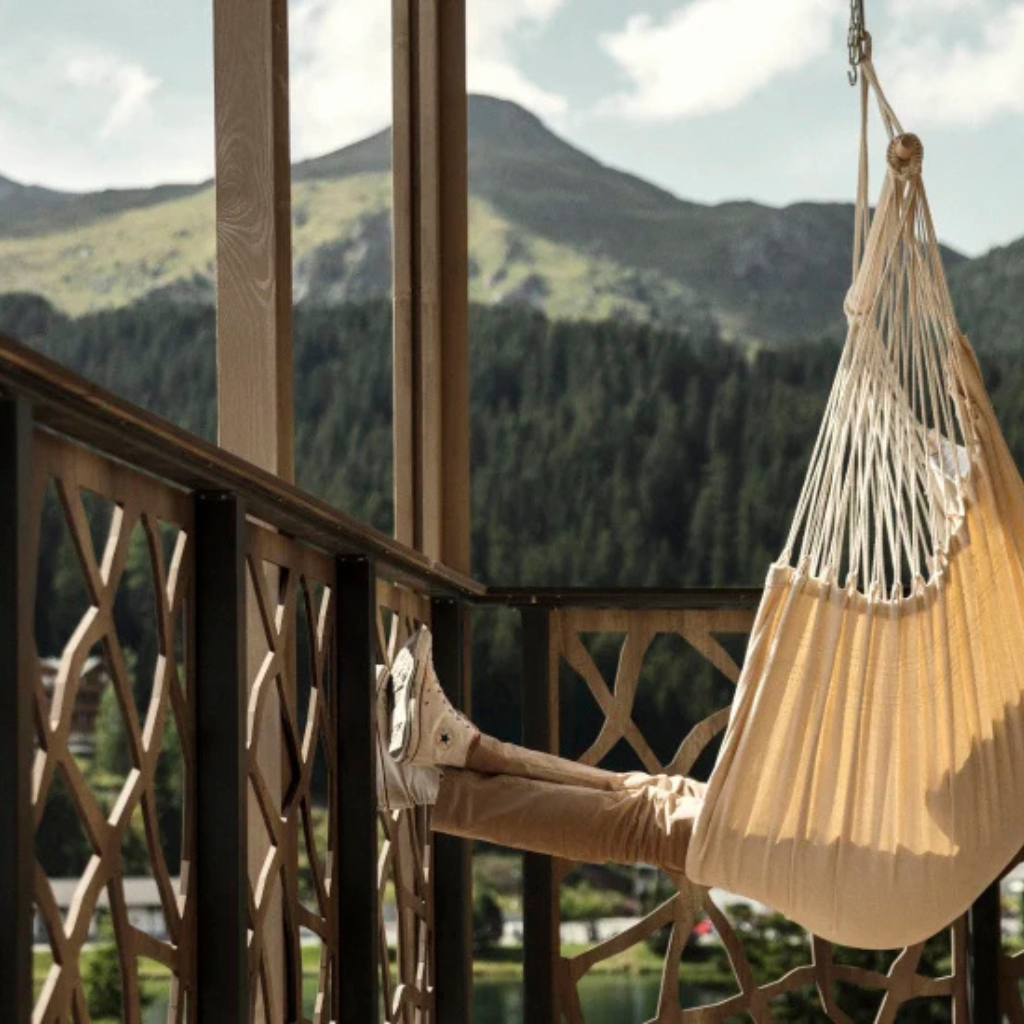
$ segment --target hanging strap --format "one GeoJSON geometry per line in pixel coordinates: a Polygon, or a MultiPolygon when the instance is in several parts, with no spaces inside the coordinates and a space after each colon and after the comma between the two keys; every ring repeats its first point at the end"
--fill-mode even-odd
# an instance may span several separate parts
{"type": "Polygon", "coordinates": [[[860,264],[865,240],[870,227],[869,182],[869,119],[871,94],[875,97],[882,122],[890,142],[903,134],[903,128],[880,86],[871,58],[870,36],[866,36],[866,51],[859,64],[860,106],[860,119],[858,173],[855,212],[853,261],[853,278],[855,282],[860,264]]]}

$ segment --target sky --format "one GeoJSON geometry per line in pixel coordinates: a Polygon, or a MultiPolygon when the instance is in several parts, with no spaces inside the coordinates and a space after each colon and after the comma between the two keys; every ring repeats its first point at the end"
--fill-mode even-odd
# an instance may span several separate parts
{"type": "MultiPolygon", "coordinates": [[[[704,202],[749,199],[780,205],[800,200],[851,200],[855,183],[857,92],[846,83],[847,0],[467,0],[469,89],[518,101],[569,141],[602,161],[655,182],[683,198],[704,202]]],[[[213,174],[211,0],[0,0],[0,176],[69,190],[201,180],[213,174]]],[[[864,0],[879,74],[903,126],[920,134],[925,144],[925,176],[938,230],[943,239],[969,255],[1024,236],[1024,0],[864,0]]],[[[295,159],[326,153],[384,127],[390,118],[389,0],[291,0],[292,142],[295,159]]]]}

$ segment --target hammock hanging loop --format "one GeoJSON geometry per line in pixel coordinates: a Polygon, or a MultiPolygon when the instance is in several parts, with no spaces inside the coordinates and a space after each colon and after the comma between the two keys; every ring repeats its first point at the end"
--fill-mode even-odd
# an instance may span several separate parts
{"type": "Polygon", "coordinates": [[[923,144],[918,136],[913,133],[902,133],[891,139],[887,151],[887,163],[897,178],[904,181],[920,175],[923,163],[923,144]]]}

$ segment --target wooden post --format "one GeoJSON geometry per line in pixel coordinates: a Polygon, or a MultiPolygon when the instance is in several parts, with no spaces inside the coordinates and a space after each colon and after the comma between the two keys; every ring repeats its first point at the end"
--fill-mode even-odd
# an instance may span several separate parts
{"type": "MultiPolygon", "coordinates": [[[[469,407],[467,130],[465,0],[393,0],[393,163],[394,289],[393,405],[395,537],[456,570],[470,572],[470,438],[469,407]]],[[[471,970],[471,878],[468,845],[444,836],[435,836],[435,883],[437,1012],[440,1024],[459,1024],[468,1020],[471,970]]],[[[445,664],[440,677],[461,691],[453,695],[466,707],[469,693],[468,620],[465,608],[435,603],[433,609],[437,657],[445,664]]]]}
{"type": "Polygon", "coordinates": [[[249,1020],[247,839],[246,688],[246,629],[245,522],[243,506],[232,494],[197,494],[195,507],[196,701],[197,885],[198,925],[196,939],[198,1023],[207,1024],[249,1020]]]}
{"type": "Polygon", "coordinates": [[[336,660],[333,672],[338,766],[338,781],[332,813],[340,824],[338,862],[333,874],[339,892],[337,929],[341,970],[331,1018],[341,1024],[363,1024],[378,1019],[378,962],[379,938],[377,864],[376,723],[374,638],[376,622],[375,574],[372,563],[364,558],[338,559],[336,577],[336,660]]]}
{"type": "Polygon", "coordinates": [[[409,0],[392,0],[392,66],[393,88],[392,149],[393,313],[393,465],[394,533],[397,539],[411,546],[415,544],[417,533],[415,507],[417,446],[415,344],[417,325],[414,281],[416,277],[415,242],[417,160],[414,144],[414,20],[409,0]]]}
{"type": "Polygon", "coordinates": [[[395,0],[393,8],[394,129],[393,134],[395,294],[394,361],[394,448],[395,530],[397,538],[454,568],[468,573],[470,564],[467,123],[465,64],[465,0],[395,0]]]}
{"type": "Polygon", "coordinates": [[[441,485],[443,500],[440,525],[441,561],[467,574],[471,571],[470,400],[470,349],[468,331],[468,122],[466,71],[466,0],[439,0],[440,16],[439,101],[442,114],[440,125],[440,177],[441,273],[440,286],[442,373],[440,395],[442,410],[442,452],[441,485]]]}
{"type": "Polygon", "coordinates": [[[293,480],[291,217],[288,100],[287,0],[214,0],[216,152],[218,431],[221,446],[288,480],[293,480]]]}
{"type": "Polygon", "coordinates": [[[414,339],[416,366],[416,506],[416,547],[433,558],[443,560],[441,525],[444,505],[442,465],[443,438],[442,386],[445,370],[442,347],[443,327],[441,288],[444,239],[440,200],[442,177],[441,125],[448,113],[441,108],[440,0],[420,0],[413,4],[416,42],[415,68],[417,73],[414,114],[416,129],[414,136],[418,169],[415,234],[417,333],[414,339]]]}
{"type": "MultiPolygon", "coordinates": [[[[552,858],[541,854],[524,853],[523,860],[524,990],[524,1021],[557,1021],[554,965],[560,949],[558,926],[558,895],[552,858]]],[[[523,680],[522,736],[524,745],[545,751],[558,752],[558,730],[555,682],[552,678],[550,613],[547,609],[523,608],[522,614],[523,680]]]]}
{"type": "Polygon", "coordinates": [[[30,508],[32,420],[29,402],[18,397],[0,401],[0,622],[0,835],[4,836],[0,846],[0,1019],[15,1024],[29,1024],[33,1009],[32,933],[33,915],[34,824],[31,800],[34,722],[34,689],[37,684],[33,635],[37,544],[29,542],[34,530],[29,521],[30,508]]]}
{"type": "MultiPolygon", "coordinates": [[[[435,873],[435,894],[436,976],[438,980],[436,995],[437,1024],[469,1024],[472,1006],[472,842],[439,833],[434,835],[435,873]]],[[[449,699],[454,706],[468,713],[470,700],[468,689],[468,624],[464,609],[456,601],[435,599],[432,604],[433,657],[438,676],[449,699]]]]}
{"type": "MultiPolygon", "coordinates": [[[[218,433],[220,445],[284,479],[293,480],[291,205],[288,100],[288,0],[214,0],[217,260],[218,433]]],[[[276,946],[266,942],[264,951],[278,1005],[262,1009],[266,1021],[284,1019],[286,980],[282,898],[278,888],[267,911],[268,933],[282,936],[276,946]]],[[[276,692],[267,702],[257,758],[274,800],[281,800],[283,763],[276,692]]],[[[254,798],[250,798],[249,874],[255,882],[269,847],[254,798]]],[[[250,602],[247,625],[250,680],[264,648],[255,600],[250,602]]],[[[270,591],[276,590],[276,569],[270,591]]]]}
{"type": "Polygon", "coordinates": [[[968,914],[968,993],[970,1009],[970,1021],[974,1024],[994,1024],[1002,1019],[1000,1008],[1000,962],[1002,954],[1000,890],[1000,883],[996,881],[984,891],[970,908],[968,914]]]}

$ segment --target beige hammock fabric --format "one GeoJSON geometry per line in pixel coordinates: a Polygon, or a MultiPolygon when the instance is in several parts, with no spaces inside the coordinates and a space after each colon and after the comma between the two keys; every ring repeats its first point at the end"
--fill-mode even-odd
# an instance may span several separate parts
{"type": "Polygon", "coordinates": [[[726,735],[688,851],[686,870],[691,879],[761,900],[825,938],[860,948],[893,948],[921,941],[957,917],[1000,873],[1024,841],[1024,488],[993,414],[971,348],[956,326],[921,177],[922,149],[915,136],[904,136],[868,62],[863,67],[861,168],[855,249],[855,278],[847,302],[849,334],[785,551],[769,574],[726,735]],[[873,220],[867,205],[867,113],[869,90],[874,91],[890,140],[886,178],[873,220]]]}

